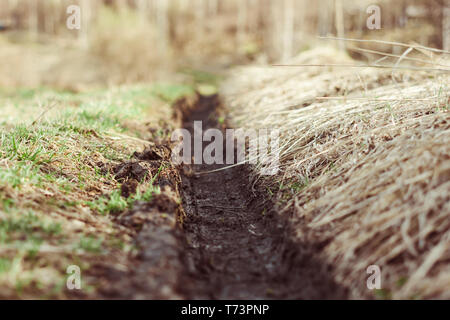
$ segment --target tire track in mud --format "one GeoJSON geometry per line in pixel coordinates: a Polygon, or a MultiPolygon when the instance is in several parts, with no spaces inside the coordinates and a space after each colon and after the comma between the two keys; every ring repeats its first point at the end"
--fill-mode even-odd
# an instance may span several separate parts
{"type": "MultiPolygon", "coordinates": [[[[221,168],[225,165],[193,165],[185,168],[182,178],[181,191],[186,218],[183,224],[186,241],[186,247],[183,256],[186,271],[182,274],[178,290],[187,299],[341,299],[347,296],[346,290],[338,286],[332,279],[326,266],[314,258],[315,246],[305,243],[293,243],[289,224],[281,218],[265,200],[263,194],[251,191],[248,176],[249,172],[247,166],[239,166],[207,174],[196,175],[191,173],[208,171],[221,168]]],[[[184,118],[184,127],[190,131],[193,138],[193,124],[195,120],[203,120],[203,130],[217,127],[217,109],[220,105],[218,96],[200,97],[195,109],[184,118]]]]}

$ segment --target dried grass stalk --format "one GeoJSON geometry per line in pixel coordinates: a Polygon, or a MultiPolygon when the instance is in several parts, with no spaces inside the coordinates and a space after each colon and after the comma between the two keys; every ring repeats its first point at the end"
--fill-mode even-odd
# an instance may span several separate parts
{"type": "MultiPolygon", "coordinates": [[[[280,185],[280,196],[291,195],[288,201],[282,204],[280,212],[293,212],[293,222],[297,227],[299,239],[327,243],[319,254],[334,267],[336,280],[351,289],[352,298],[372,297],[374,293],[366,288],[366,268],[374,263],[381,267],[383,292],[385,296],[395,298],[450,298],[450,150],[449,75],[424,72],[397,71],[394,77],[390,71],[374,69],[354,70],[330,67],[292,68],[248,67],[234,71],[222,89],[235,126],[257,128],[278,128],[281,132],[280,150],[281,171],[276,178],[265,179],[259,175],[260,167],[254,166],[255,177],[268,186],[280,185]]],[[[323,48],[304,53],[290,62],[300,64],[339,64],[354,63],[347,57],[331,49],[323,48]]]]}

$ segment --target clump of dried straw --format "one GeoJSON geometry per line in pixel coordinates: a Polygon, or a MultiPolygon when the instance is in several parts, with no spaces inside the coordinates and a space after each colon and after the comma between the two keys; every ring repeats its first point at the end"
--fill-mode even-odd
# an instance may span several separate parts
{"type": "Polygon", "coordinates": [[[238,127],[265,128],[279,128],[281,132],[280,148],[281,170],[275,179],[266,179],[258,174],[260,167],[255,167],[255,178],[279,191],[281,213],[290,213],[300,239],[324,244],[319,254],[333,266],[336,281],[350,288],[352,298],[374,297],[374,292],[367,289],[367,266],[376,264],[381,268],[383,290],[375,292],[381,297],[404,298],[450,298],[450,163],[449,64],[446,55],[427,54],[426,49],[409,50],[400,58],[396,57],[390,66],[403,66],[405,69],[388,68],[342,67],[348,65],[362,65],[327,47],[303,53],[292,61],[297,67],[248,67],[235,70],[221,90],[230,109],[233,124],[238,127]],[[415,65],[406,65],[404,58],[413,51],[420,51],[421,58],[410,59],[415,65]],[[427,60],[428,64],[421,64],[420,60],[427,60]]]}

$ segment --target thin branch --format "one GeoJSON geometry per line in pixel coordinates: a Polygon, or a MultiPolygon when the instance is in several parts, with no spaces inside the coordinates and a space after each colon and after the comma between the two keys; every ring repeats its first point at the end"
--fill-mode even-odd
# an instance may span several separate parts
{"type": "Polygon", "coordinates": [[[445,72],[450,72],[450,69],[430,68],[425,68],[409,66],[397,66],[375,65],[370,64],[364,65],[342,64],[294,64],[290,65],[284,64],[275,64],[271,67],[334,67],[357,68],[368,68],[391,69],[401,69],[405,70],[426,71],[433,71],[431,72],[437,71],[447,73],[445,72]]]}
{"type": "Polygon", "coordinates": [[[399,99],[384,99],[365,97],[355,97],[351,98],[347,97],[334,96],[332,97],[316,97],[317,100],[357,100],[378,101],[385,102],[394,101],[430,101],[434,100],[439,97],[424,98],[410,99],[405,98],[399,99]]]}
{"type": "MultiPolygon", "coordinates": [[[[370,53],[387,56],[389,57],[400,58],[400,56],[398,55],[383,52],[375,50],[365,49],[351,46],[347,48],[350,49],[348,50],[363,52],[370,53]]],[[[428,64],[441,66],[445,67],[450,68],[450,66],[448,65],[441,64],[436,62],[427,61],[422,59],[410,57],[405,57],[402,59],[407,60],[414,61],[423,63],[428,64]]]]}
{"type": "Polygon", "coordinates": [[[31,126],[33,126],[37,124],[42,118],[43,116],[56,106],[56,101],[53,101],[52,104],[43,111],[31,124],[31,126]]]}
{"type": "Polygon", "coordinates": [[[447,54],[450,54],[450,51],[427,47],[422,45],[417,44],[413,44],[409,45],[404,43],[388,41],[373,39],[358,39],[350,38],[328,37],[320,37],[320,36],[317,38],[328,40],[346,41],[361,42],[369,42],[376,43],[393,45],[406,47],[413,48],[419,48],[430,51],[435,52],[447,54]]]}

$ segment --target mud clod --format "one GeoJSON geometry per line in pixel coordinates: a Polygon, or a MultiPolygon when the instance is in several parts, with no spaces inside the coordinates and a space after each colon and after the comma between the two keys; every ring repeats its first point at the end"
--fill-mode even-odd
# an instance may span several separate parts
{"type": "Polygon", "coordinates": [[[148,160],[146,161],[153,160],[161,160],[164,158],[159,154],[155,151],[156,150],[150,148],[146,148],[143,152],[135,152],[133,156],[138,159],[141,160],[148,160]]]}
{"type": "Polygon", "coordinates": [[[143,162],[135,162],[131,161],[129,162],[125,162],[118,165],[114,167],[113,171],[115,175],[115,179],[120,182],[131,180],[136,180],[139,182],[143,181],[146,178],[152,175],[152,170],[155,171],[153,166],[151,164],[143,162]]]}
{"type": "Polygon", "coordinates": [[[124,182],[121,186],[121,196],[125,198],[129,198],[132,195],[136,194],[137,188],[139,184],[137,180],[133,179],[132,179],[124,182]]]}

